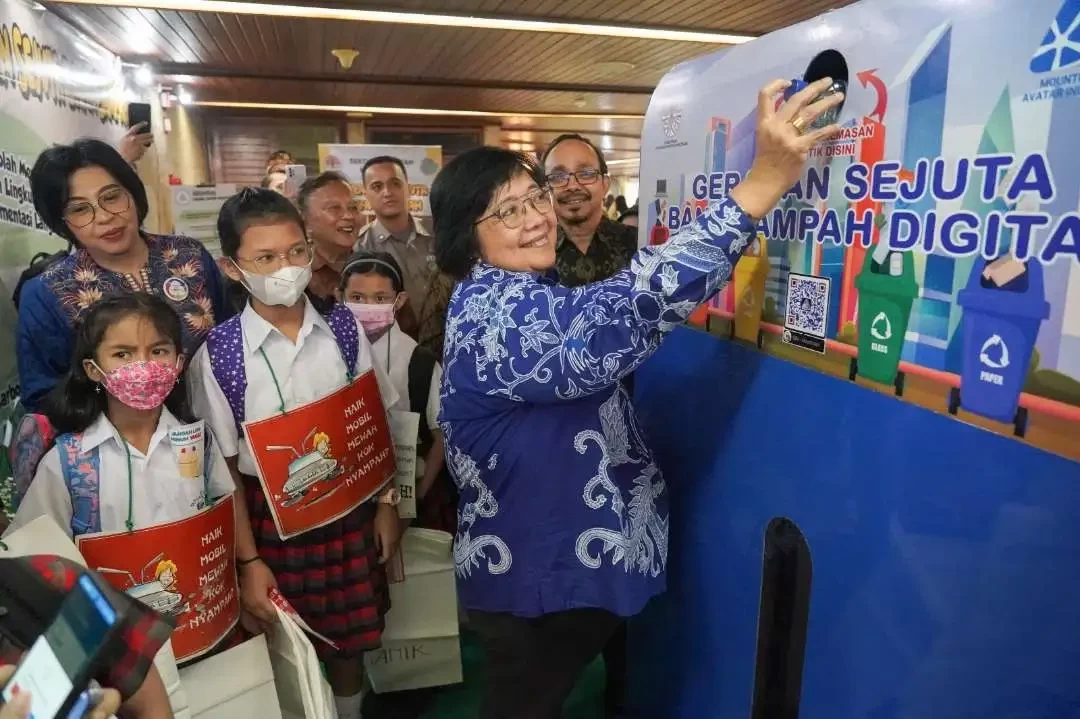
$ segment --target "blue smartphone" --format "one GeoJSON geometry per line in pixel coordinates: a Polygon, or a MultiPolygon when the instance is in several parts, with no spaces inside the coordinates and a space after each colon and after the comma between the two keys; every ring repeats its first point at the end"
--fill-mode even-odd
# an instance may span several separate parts
{"type": "Polygon", "coordinates": [[[22,691],[28,691],[31,696],[31,719],[79,719],[98,701],[99,693],[89,687],[90,677],[94,672],[100,656],[116,633],[119,622],[119,615],[90,574],[83,574],[63,601],[55,619],[24,655],[11,678],[1,691],[5,704],[22,691]]]}

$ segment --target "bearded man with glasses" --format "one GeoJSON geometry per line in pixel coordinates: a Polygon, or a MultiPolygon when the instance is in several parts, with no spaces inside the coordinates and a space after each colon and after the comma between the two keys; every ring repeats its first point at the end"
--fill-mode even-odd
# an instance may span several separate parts
{"type": "Polygon", "coordinates": [[[560,283],[566,286],[574,287],[606,279],[628,266],[631,258],[637,249],[637,230],[607,218],[602,204],[610,188],[607,164],[600,150],[588,139],[578,134],[564,134],[554,139],[545,152],[542,161],[548,184],[554,194],[558,226],[556,250],[556,267],[560,283]]]}

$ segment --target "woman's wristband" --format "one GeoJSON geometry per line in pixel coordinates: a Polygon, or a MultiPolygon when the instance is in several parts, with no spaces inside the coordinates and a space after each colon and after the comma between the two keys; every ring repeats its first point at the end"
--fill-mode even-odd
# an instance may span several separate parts
{"type": "Polygon", "coordinates": [[[244,567],[254,563],[262,560],[261,556],[257,554],[251,558],[245,559],[237,559],[236,564],[240,567],[244,567]]]}

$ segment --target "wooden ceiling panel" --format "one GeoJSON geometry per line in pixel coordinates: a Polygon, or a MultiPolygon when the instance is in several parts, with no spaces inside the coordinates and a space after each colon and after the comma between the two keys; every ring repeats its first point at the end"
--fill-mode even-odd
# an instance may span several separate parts
{"type": "MultiPolygon", "coordinates": [[[[416,11],[525,17],[543,17],[608,24],[629,24],[653,27],[674,27],[762,34],[820,15],[828,10],[850,4],[853,0],[721,0],[608,0],[596,3],[587,3],[575,0],[398,0],[392,4],[395,9],[416,11]]],[[[357,8],[386,8],[387,4],[351,0],[338,5],[357,8]]],[[[302,0],[292,4],[307,5],[327,5],[326,0],[302,0]]]]}
{"type": "Polygon", "coordinates": [[[343,72],[329,50],[341,47],[355,49],[360,53],[349,73],[372,75],[595,84],[654,85],[671,66],[713,49],[703,44],[556,34],[354,23],[228,15],[216,13],[191,13],[59,5],[60,10],[114,52],[125,57],[148,57],[154,60],[297,73],[343,72]],[[606,77],[596,64],[606,61],[627,61],[638,65],[629,77],[606,77]]]}
{"type": "Polygon", "coordinates": [[[197,101],[210,101],[435,108],[457,110],[488,110],[507,114],[536,112],[553,113],[585,113],[644,114],[649,98],[637,95],[599,95],[595,101],[588,97],[586,107],[577,107],[574,103],[579,97],[576,93],[478,88],[450,88],[439,86],[401,86],[352,83],[312,83],[290,80],[281,80],[270,83],[256,79],[208,78],[191,84],[197,101]]]}
{"type": "MultiPolygon", "coordinates": [[[[638,154],[641,120],[528,117],[530,113],[644,114],[652,89],[673,66],[719,49],[711,44],[597,36],[336,21],[79,5],[43,0],[46,5],[128,61],[150,62],[162,71],[186,78],[198,100],[216,101],[479,110],[506,114],[500,118],[475,118],[475,124],[501,123],[508,141],[540,149],[562,132],[577,131],[589,136],[615,158],[638,154]],[[351,69],[342,69],[330,50],[351,47],[359,52],[351,69]],[[611,63],[632,64],[633,69],[621,70],[611,63]]],[[[290,4],[559,19],[573,21],[763,34],[849,4],[849,0],[613,0],[590,4],[574,0],[365,0],[290,0],[290,4]]],[[[470,117],[452,122],[470,124],[470,117]]]]}

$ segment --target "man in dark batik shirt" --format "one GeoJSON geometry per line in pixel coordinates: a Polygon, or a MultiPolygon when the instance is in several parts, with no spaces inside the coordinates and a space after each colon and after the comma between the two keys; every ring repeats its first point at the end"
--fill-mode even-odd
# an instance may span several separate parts
{"type": "Polygon", "coordinates": [[[607,165],[600,150],[582,135],[566,134],[556,138],[544,154],[544,169],[555,199],[555,207],[559,223],[556,253],[556,266],[560,283],[566,286],[574,287],[606,279],[628,266],[637,248],[637,229],[614,222],[604,214],[603,201],[610,187],[607,165]]]}
{"type": "MultiPolygon", "coordinates": [[[[543,155],[542,161],[549,186],[554,194],[555,208],[559,223],[556,250],[556,266],[559,282],[566,286],[575,287],[606,279],[628,267],[637,249],[637,229],[614,222],[605,215],[603,201],[610,188],[610,179],[606,162],[600,150],[589,139],[577,134],[564,134],[554,139],[543,155]]],[[[607,674],[605,698],[605,716],[610,717],[623,716],[625,701],[626,663],[626,625],[623,621],[603,651],[607,674]]],[[[632,391],[632,375],[625,379],[627,391],[632,391]]]]}

